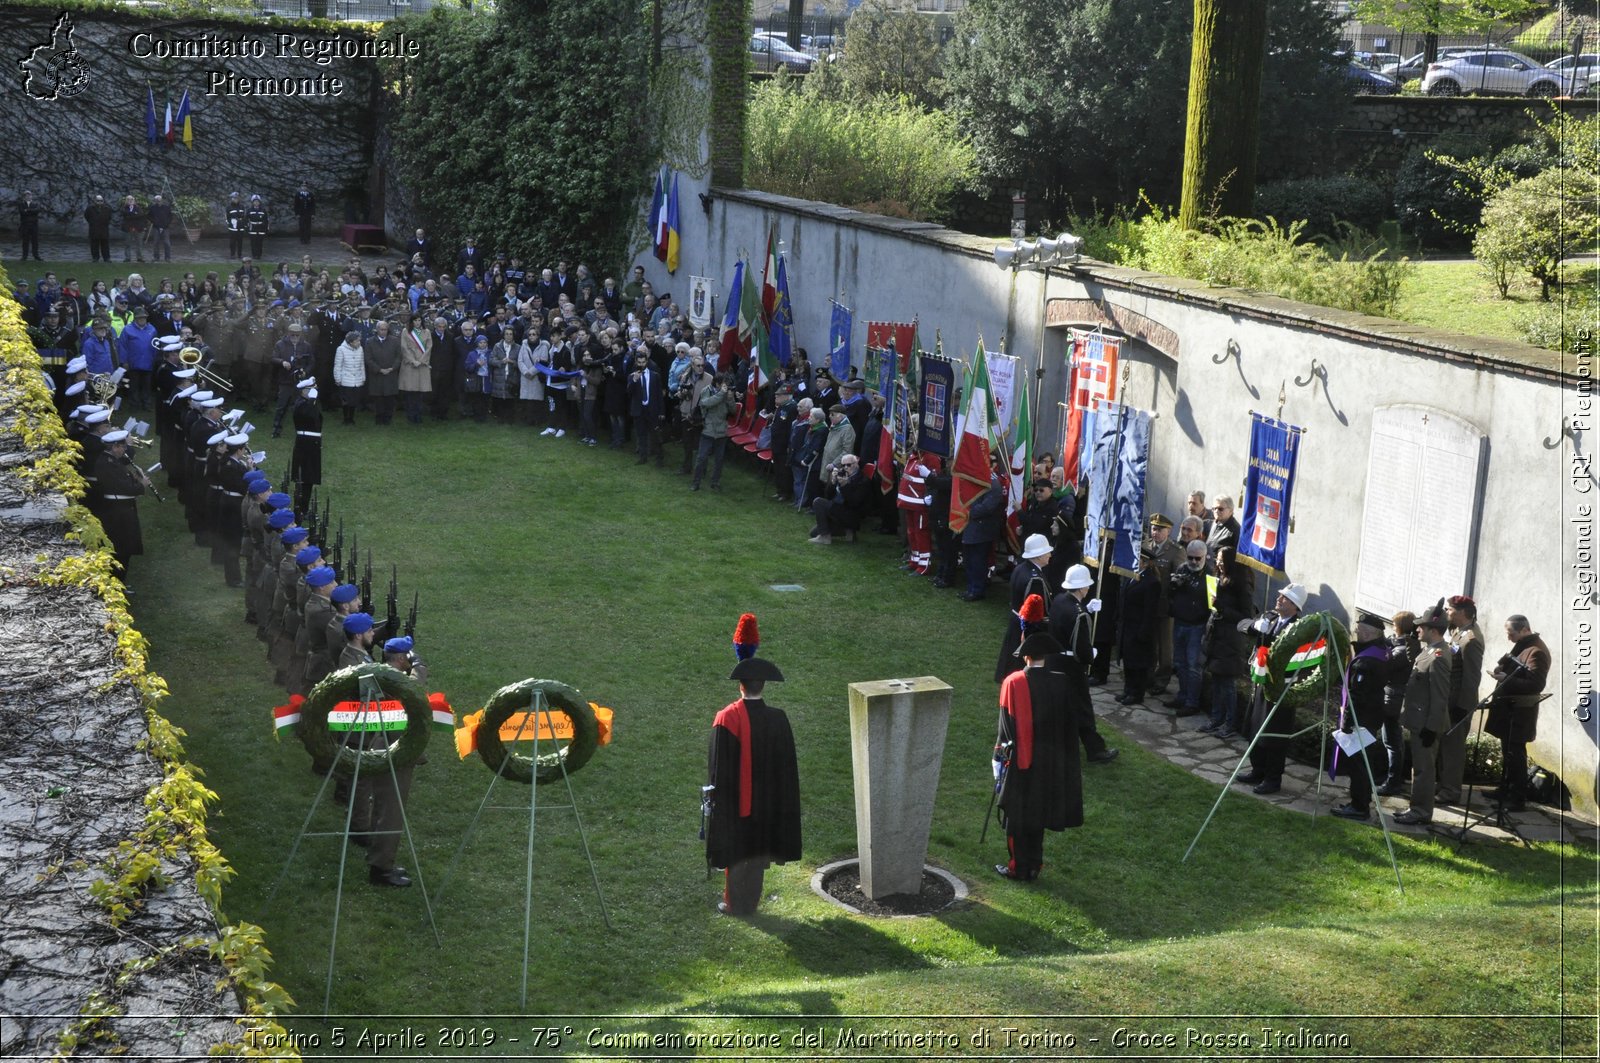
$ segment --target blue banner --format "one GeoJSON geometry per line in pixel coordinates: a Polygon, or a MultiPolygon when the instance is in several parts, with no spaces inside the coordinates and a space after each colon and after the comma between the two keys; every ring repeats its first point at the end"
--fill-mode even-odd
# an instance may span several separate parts
{"type": "Polygon", "coordinates": [[[887,399],[892,398],[897,362],[892,345],[880,353],[876,367],[876,390],[887,399]]]}
{"type": "Polygon", "coordinates": [[[837,380],[842,381],[848,378],[850,366],[850,341],[853,325],[853,311],[833,300],[829,339],[829,366],[832,376],[837,380]]]}
{"type": "Polygon", "coordinates": [[[920,360],[920,373],[919,430],[916,437],[918,449],[947,458],[951,456],[956,416],[956,394],[954,366],[949,361],[925,354],[920,360]]]}
{"type": "Polygon", "coordinates": [[[1244,493],[1239,510],[1241,521],[1239,553],[1241,560],[1263,571],[1281,576],[1285,573],[1286,546],[1301,428],[1252,413],[1251,439],[1244,493]]]}
{"type": "Polygon", "coordinates": [[[1134,573],[1142,543],[1151,422],[1149,413],[1120,405],[1101,402],[1086,440],[1092,441],[1089,471],[1089,489],[1086,507],[1084,554],[1086,558],[1099,559],[1102,532],[1115,538],[1108,560],[1112,569],[1130,575],[1134,573]]]}
{"type": "Polygon", "coordinates": [[[769,348],[780,366],[787,367],[790,363],[793,344],[793,320],[784,256],[778,258],[776,281],[777,300],[773,313],[768,336],[769,348]]]}

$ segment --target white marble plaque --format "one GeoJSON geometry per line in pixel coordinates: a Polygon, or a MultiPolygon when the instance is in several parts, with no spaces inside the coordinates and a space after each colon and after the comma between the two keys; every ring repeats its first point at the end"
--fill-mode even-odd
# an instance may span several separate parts
{"type": "Polygon", "coordinates": [[[1487,437],[1474,425],[1440,409],[1414,405],[1382,406],[1373,412],[1355,603],[1387,617],[1402,609],[1416,610],[1452,594],[1471,594],[1487,452],[1487,437]]]}

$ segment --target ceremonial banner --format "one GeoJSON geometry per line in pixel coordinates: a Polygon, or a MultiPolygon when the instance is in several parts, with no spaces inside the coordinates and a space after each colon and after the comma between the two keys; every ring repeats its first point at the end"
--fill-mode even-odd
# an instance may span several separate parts
{"type": "Polygon", "coordinates": [[[989,396],[989,379],[984,352],[980,344],[976,352],[972,375],[967,387],[965,410],[952,470],[953,474],[950,528],[952,532],[961,533],[968,523],[970,505],[989,488],[991,480],[991,443],[994,418],[992,401],[989,396]]]}
{"type": "Polygon", "coordinates": [[[1096,413],[1088,498],[1085,516],[1084,556],[1098,565],[1102,532],[1115,540],[1108,559],[1112,570],[1124,575],[1134,575],[1143,537],[1145,492],[1150,436],[1150,414],[1117,404],[1102,404],[1096,413]]]}
{"type": "Polygon", "coordinates": [[[777,307],[778,293],[777,281],[779,268],[776,225],[770,228],[763,268],[759,302],[762,322],[770,328],[773,317],[777,307]]]}
{"type": "Polygon", "coordinates": [[[1241,561],[1261,571],[1281,576],[1285,573],[1286,545],[1299,440],[1303,429],[1252,413],[1251,438],[1244,493],[1239,510],[1241,521],[1239,556],[1241,561]]]}
{"type": "Polygon", "coordinates": [[[1010,437],[1007,512],[1007,525],[1008,535],[1014,548],[1020,548],[1023,541],[1020,532],[1020,511],[1029,494],[1032,478],[1032,430],[1027,388],[1023,387],[1020,391],[1016,422],[1010,437]]]}
{"type": "Polygon", "coordinates": [[[916,344],[917,322],[903,323],[868,321],[866,343],[869,348],[885,349],[890,345],[891,341],[900,360],[896,371],[902,373],[906,371],[916,344]]]}
{"type": "Polygon", "coordinates": [[[987,362],[996,417],[996,435],[1003,439],[1009,438],[1009,430],[1013,415],[1017,372],[1019,361],[1017,357],[994,352],[986,352],[987,362]]]}
{"type": "Polygon", "coordinates": [[[834,300],[832,306],[829,340],[829,369],[835,379],[842,380],[847,378],[850,365],[850,342],[853,325],[853,311],[834,300]]]}
{"type": "Polygon", "coordinates": [[[778,365],[787,367],[791,361],[793,344],[793,319],[787,280],[786,259],[779,257],[776,280],[777,300],[771,319],[768,338],[771,351],[778,365]]]}
{"type": "Polygon", "coordinates": [[[946,360],[925,354],[921,359],[920,426],[916,438],[918,449],[947,458],[951,454],[953,439],[953,403],[955,396],[955,378],[953,365],[946,360]]]}
{"type": "Polygon", "coordinates": [[[678,175],[674,171],[666,206],[666,231],[664,260],[669,272],[674,274],[679,265],[681,245],[681,222],[679,210],[679,192],[678,175]]]}
{"type": "Polygon", "coordinates": [[[691,276],[690,281],[691,285],[688,312],[689,323],[698,328],[707,328],[711,323],[711,308],[712,292],[715,285],[714,277],[691,276]]]}
{"type": "Polygon", "coordinates": [[[1069,368],[1066,400],[1067,414],[1063,423],[1063,440],[1060,463],[1066,471],[1069,481],[1075,485],[1087,474],[1092,446],[1084,446],[1085,441],[1093,440],[1092,422],[1098,401],[1116,402],[1117,363],[1120,350],[1120,339],[1099,333],[1074,329],[1069,331],[1069,368]]]}
{"type": "Polygon", "coordinates": [[[726,364],[730,366],[738,359],[749,356],[753,325],[759,322],[759,304],[753,277],[747,277],[747,263],[741,259],[736,264],[721,329],[719,347],[721,354],[727,358],[726,364]]]}
{"type": "Polygon", "coordinates": [[[652,253],[660,260],[664,262],[666,258],[666,199],[665,168],[659,168],[656,176],[648,218],[652,248],[652,253]]]}
{"type": "Polygon", "coordinates": [[[874,457],[876,464],[875,474],[883,494],[893,492],[895,486],[894,461],[896,427],[893,420],[897,411],[897,397],[904,391],[904,387],[897,387],[893,372],[889,376],[889,392],[882,392],[886,401],[879,437],[878,452],[874,457]]]}
{"type": "MultiPolygon", "coordinates": [[[[876,360],[876,374],[867,378],[874,380],[877,392],[888,400],[892,395],[896,373],[896,360],[888,349],[877,352],[878,356],[876,360]]],[[[869,352],[873,349],[869,346],[869,352]]]]}

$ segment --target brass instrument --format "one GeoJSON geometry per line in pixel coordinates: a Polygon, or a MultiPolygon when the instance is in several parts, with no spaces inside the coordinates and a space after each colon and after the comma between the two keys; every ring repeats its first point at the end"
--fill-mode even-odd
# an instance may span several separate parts
{"type": "Polygon", "coordinates": [[[89,379],[88,390],[100,404],[109,406],[112,399],[120,388],[120,380],[111,374],[100,373],[91,375],[89,379]]]}
{"type": "Polygon", "coordinates": [[[199,349],[193,346],[186,346],[180,351],[179,360],[187,367],[193,368],[212,390],[219,390],[231,393],[234,387],[229,380],[202,363],[202,355],[199,349]]]}

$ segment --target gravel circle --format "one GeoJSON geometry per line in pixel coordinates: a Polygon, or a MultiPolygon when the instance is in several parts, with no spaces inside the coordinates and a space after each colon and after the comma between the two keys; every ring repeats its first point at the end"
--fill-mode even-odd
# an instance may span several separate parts
{"type": "Polygon", "coordinates": [[[864,915],[879,917],[899,917],[931,914],[947,907],[956,899],[956,889],[949,880],[927,868],[923,869],[920,890],[916,893],[893,894],[874,901],[861,893],[859,863],[851,860],[822,875],[821,889],[841,904],[864,915]]]}

